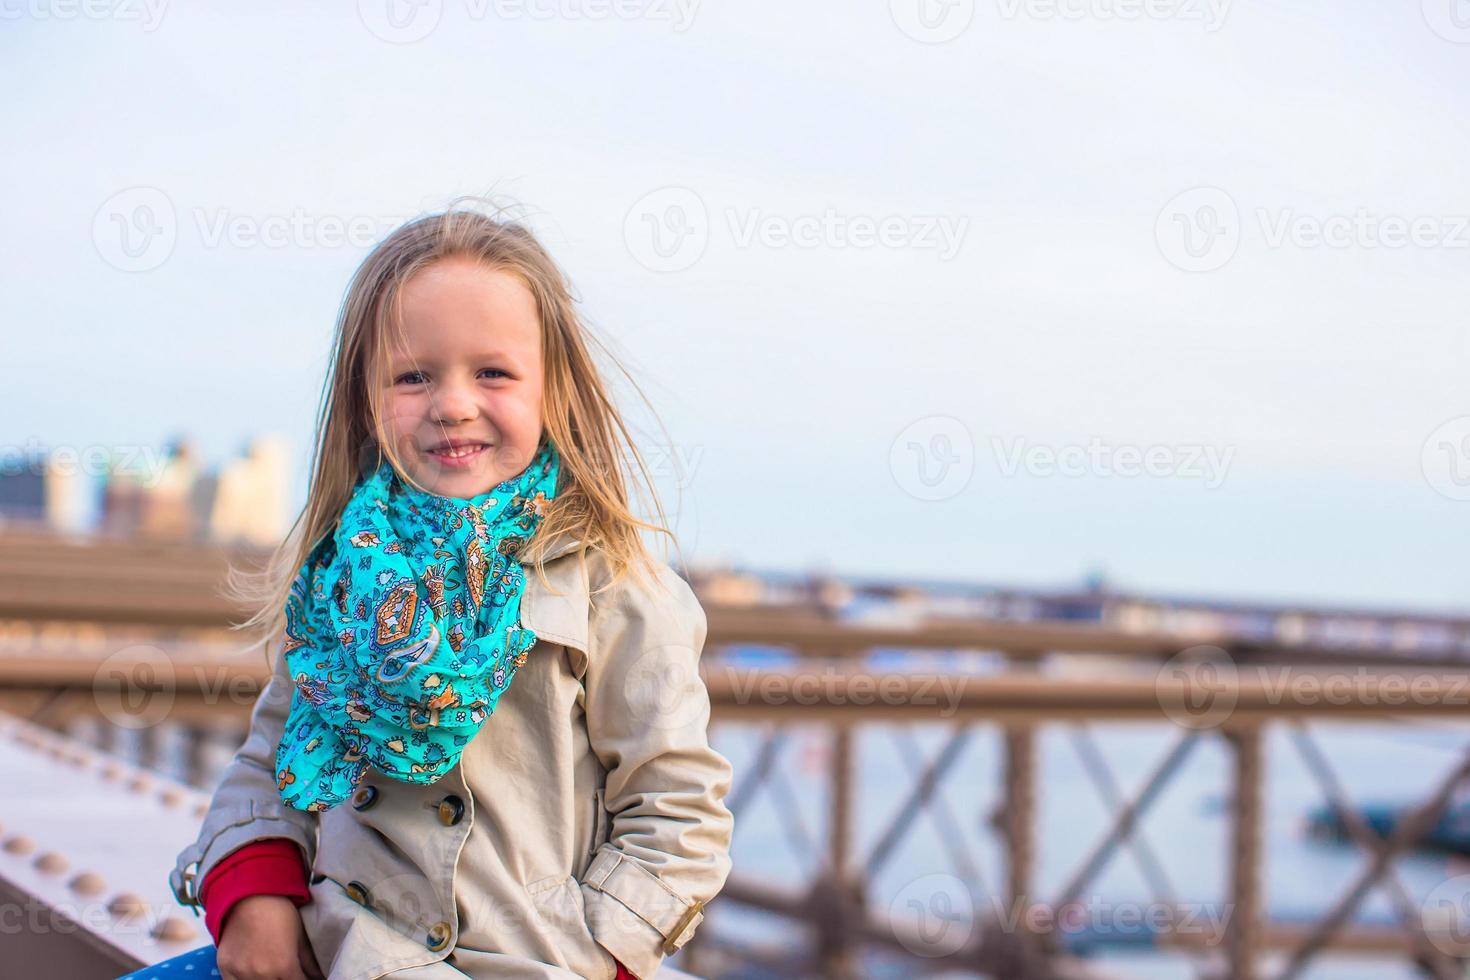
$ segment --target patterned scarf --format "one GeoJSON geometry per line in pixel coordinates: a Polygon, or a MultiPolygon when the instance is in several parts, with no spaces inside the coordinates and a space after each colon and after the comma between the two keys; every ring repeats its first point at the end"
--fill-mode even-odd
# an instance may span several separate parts
{"type": "Polygon", "coordinates": [[[522,474],[468,500],[423,493],[403,483],[386,459],[356,487],[333,534],[324,537],[304,563],[289,593],[283,654],[295,685],[290,712],[276,756],[277,789],[289,807],[311,811],[327,810],[346,800],[371,766],[391,778],[412,783],[433,783],[452,769],[509,684],[537,637],[519,621],[524,574],[517,555],[536,529],[556,491],[560,459],[549,440],[522,474]]]}

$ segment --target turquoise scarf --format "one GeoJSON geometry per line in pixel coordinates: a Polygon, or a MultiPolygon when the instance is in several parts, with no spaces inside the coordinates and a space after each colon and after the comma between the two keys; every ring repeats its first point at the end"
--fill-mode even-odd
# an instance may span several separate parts
{"type": "Polygon", "coordinates": [[[346,800],[370,767],[392,778],[411,783],[433,783],[451,769],[503,694],[537,637],[519,623],[524,574],[517,554],[535,531],[556,491],[560,457],[548,440],[522,474],[468,500],[419,492],[403,482],[386,460],[356,486],[336,528],[310,554],[295,579],[287,603],[283,652],[294,687],[290,712],[276,756],[278,789],[284,802],[297,810],[327,810],[346,800]]]}

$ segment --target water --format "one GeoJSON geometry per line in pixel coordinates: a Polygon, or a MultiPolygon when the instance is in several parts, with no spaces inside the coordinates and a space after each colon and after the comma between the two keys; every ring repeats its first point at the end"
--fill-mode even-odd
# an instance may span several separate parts
{"type": "MultiPolygon", "coordinates": [[[[878,914],[902,913],[939,901],[959,930],[994,910],[1006,875],[1002,843],[988,821],[1001,803],[1002,739],[998,727],[981,724],[937,792],[963,841],[963,852],[951,848],[937,832],[933,813],[920,814],[891,858],[871,880],[870,900],[878,914]],[[967,853],[972,856],[978,872],[963,874],[967,853]]],[[[1306,814],[1327,800],[1279,724],[1266,728],[1263,886],[1272,919],[1304,921],[1318,918],[1350,887],[1367,860],[1354,846],[1320,841],[1306,835],[1306,814]]],[[[1228,914],[1231,756],[1219,737],[1207,737],[1177,771],[1140,824],[1139,834],[1151,847],[1176,899],[1191,906],[1200,921],[1228,914]]],[[[796,887],[810,878],[823,851],[828,788],[829,733],[822,725],[794,725],[776,771],[790,789],[789,799],[765,785],[738,815],[733,857],[739,875],[796,887]],[[795,812],[818,843],[815,852],[798,850],[779,814],[795,812]]],[[[1315,725],[1310,729],[1352,803],[1421,801],[1436,790],[1470,740],[1470,730],[1424,730],[1395,725],[1315,725]]],[[[1067,725],[1050,724],[1038,735],[1037,895],[1054,899],[1109,827],[1111,811],[1080,762],[1067,725]]],[[[927,762],[950,736],[951,725],[872,725],[857,730],[853,744],[858,762],[856,853],[865,856],[904,803],[923,765],[906,749],[911,742],[927,762]]],[[[1164,895],[1153,892],[1133,853],[1122,847],[1081,895],[1086,920],[1094,929],[1142,938],[1141,917],[1163,914],[1164,895]]],[[[1089,726],[1124,796],[1130,798],[1174,742],[1178,730],[1162,724],[1109,723],[1089,726]]],[[[1398,875],[1417,904],[1448,879],[1470,872],[1470,862],[1445,856],[1413,854],[1397,861],[1398,875]]],[[[1188,957],[1129,952],[1101,956],[1097,962],[1119,965],[1122,976],[1194,977],[1188,957]]],[[[762,729],[717,723],[710,737],[736,768],[736,787],[754,760],[762,729]]],[[[1388,979],[1419,974],[1376,959],[1356,966],[1339,959],[1321,960],[1311,977],[1388,979]]],[[[721,926],[741,934],[800,944],[804,933],[793,927],[774,937],[768,916],[745,920],[720,908],[721,926]]],[[[1394,911],[1380,887],[1360,907],[1359,921],[1388,923],[1394,911]]],[[[1470,894],[1469,876],[1450,886],[1457,897],[1470,894]]]]}

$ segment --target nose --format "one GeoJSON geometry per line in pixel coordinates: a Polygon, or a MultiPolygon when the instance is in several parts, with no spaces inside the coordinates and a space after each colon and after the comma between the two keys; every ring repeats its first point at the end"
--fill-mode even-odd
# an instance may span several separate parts
{"type": "Polygon", "coordinates": [[[473,387],[457,381],[445,381],[436,385],[430,397],[431,410],[435,423],[452,424],[472,420],[478,416],[479,410],[473,387]]]}

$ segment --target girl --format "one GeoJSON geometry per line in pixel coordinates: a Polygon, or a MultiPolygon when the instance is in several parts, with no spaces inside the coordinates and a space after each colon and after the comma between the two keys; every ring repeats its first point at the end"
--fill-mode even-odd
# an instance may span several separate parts
{"type": "Polygon", "coordinates": [[[397,229],[360,265],[344,302],[318,426],[307,505],[277,556],[251,626],[281,638],[273,676],[253,710],[248,737],[223,775],[198,839],[181,853],[170,880],[179,902],[204,908],[221,977],[256,978],[654,977],[663,959],[687,942],[729,873],[731,764],[707,744],[708,696],[697,670],[707,624],[689,585],[642,546],[640,528],[670,533],[630,512],[625,444],[651,494],[653,486],[593,360],[565,279],[534,236],[518,224],[453,206],[397,229]]]}

